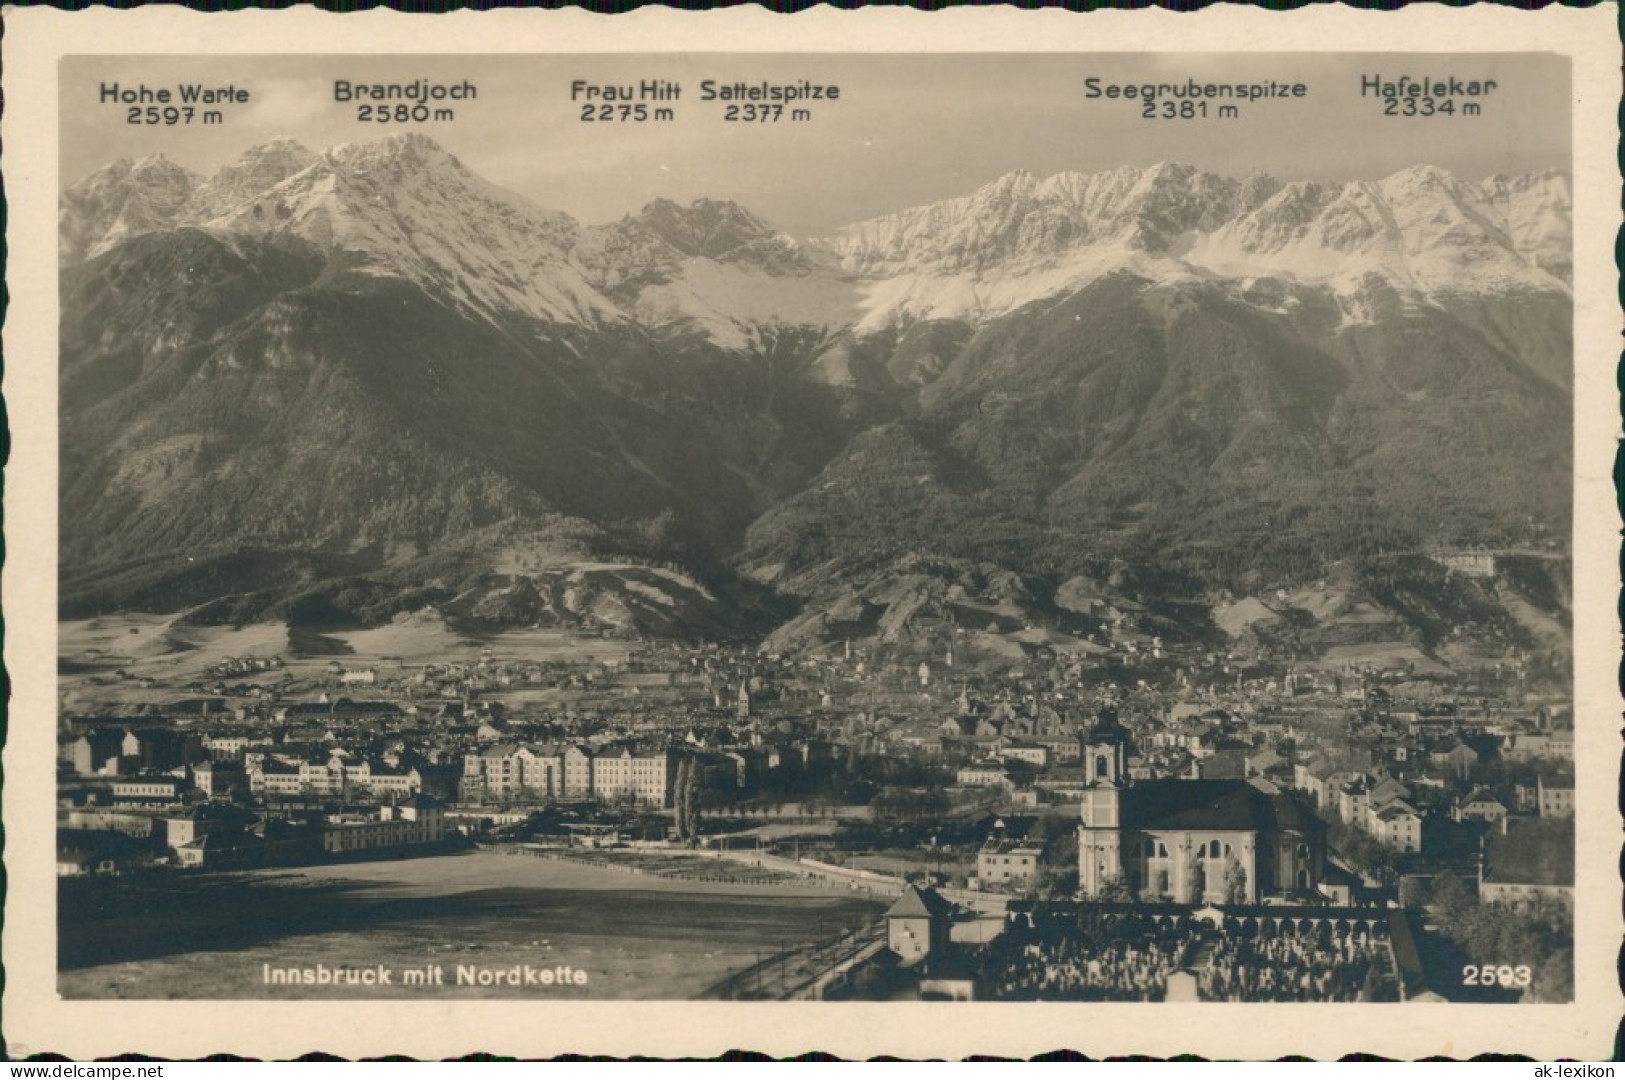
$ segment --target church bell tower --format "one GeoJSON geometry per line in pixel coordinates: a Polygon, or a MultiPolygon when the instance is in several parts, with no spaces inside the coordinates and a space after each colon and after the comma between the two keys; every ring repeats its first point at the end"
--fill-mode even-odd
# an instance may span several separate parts
{"type": "Polygon", "coordinates": [[[1123,789],[1127,786],[1128,732],[1119,724],[1115,710],[1106,707],[1101,709],[1096,721],[1080,741],[1086,772],[1087,787],[1083,795],[1079,833],[1079,886],[1081,895],[1086,899],[1099,897],[1109,883],[1123,875],[1121,802],[1123,789]]]}

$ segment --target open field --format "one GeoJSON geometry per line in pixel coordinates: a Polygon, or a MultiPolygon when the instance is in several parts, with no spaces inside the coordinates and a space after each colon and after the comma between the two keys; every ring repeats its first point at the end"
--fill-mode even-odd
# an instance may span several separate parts
{"type": "Polygon", "coordinates": [[[623,641],[593,637],[568,630],[527,627],[505,628],[499,630],[454,628],[437,616],[415,615],[399,616],[388,624],[369,629],[325,632],[324,636],[342,643],[349,650],[342,660],[347,666],[367,666],[387,658],[412,666],[476,660],[487,654],[494,661],[548,662],[563,661],[592,663],[623,660],[629,646],[623,641]]]}
{"type": "Polygon", "coordinates": [[[1404,642],[1374,642],[1356,645],[1332,646],[1319,661],[1308,661],[1305,666],[1332,669],[1348,664],[1358,666],[1371,665],[1393,667],[1411,664],[1418,674],[1448,674],[1450,669],[1427,655],[1414,645],[1404,642]]]}
{"type": "Polygon", "coordinates": [[[554,860],[482,852],[465,855],[181,878],[64,883],[59,899],[59,988],[66,998],[305,998],[514,997],[684,999],[768,953],[870,920],[884,905],[816,888],[681,881],[554,860]],[[448,985],[430,988],[392,987],[265,986],[261,966],[381,966],[396,971],[442,965],[448,985]],[[587,986],[514,988],[450,985],[458,966],[500,969],[517,965],[573,967],[588,972],[587,986]]]}
{"type": "MultiPolygon", "coordinates": [[[[252,624],[240,627],[188,625],[177,616],[133,612],[58,623],[58,655],[66,660],[136,666],[157,665],[159,670],[191,675],[230,657],[289,655],[303,650],[291,642],[287,625],[280,623],[252,624]]],[[[626,642],[588,636],[566,630],[539,628],[517,628],[477,632],[454,629],[437,617],[407,616],[382,626],[363,630],[331,630],[302,636],[327,642],[334,647],[311,657],[325,663],[336,655],[348,666],[366,665],[388,658],[411,664],[440,663],[462,658],[477,659],[486,651],[496,659],[614,661],[626,656],[626,642]]]]}
{"type": "Polygon", "coordinates": [[[178,621],[178,616],[126,613],[58,623],[58,654],[61,659],[125,667],[137,674],[193,675],[228,657],[271,656],[287,652],[289,645],[287,626],[279,624],[256,624],[240,628],[186,625],[178,621]]]}
{"type": "Polygon", "coordinates": [[[533,627],[504,629],[499,632],[479,635],[478,641],[498,660],[597,662],[620,661],[626,656],[630,645],[625,641],[587,636],[568,630],[533,627]]]}
{"type": "MultiPolygon", "coordinates": [[[[476,662],[485,655],[497,663],[567,661],[590,664],[619,661],[626,656],[627,643],[550,629],[522,628],[466,634],[433,617],[409,616],[376,629],[348,631],[291,631],[281,623],[253,624],[241,627],[188,625],[172,614],[125,613],[61,622],[58,626],[59,683],[65,708],[87,710],[106,705],[152,704],[172,700],[178,687],[204,679],[208,669],[229,658],[282,656],[285,667],[230,676],[231,683],[264,684],[330,679],[327,666],[335,660],[350,669],[476,662]],[[138,681],[151,678],[155,685],[143,688],[138,681]]],[[[543,703],[558,694],[551,687],[517,692],[543,703]]]]}
{"type": "Polygon", "coordinates": [[[348,665],[366,666],[384,657],[395,657],[408,664],[443,663],[448,661],[478,659],[479,644],[450,628],[443,619],[406,615],[379,627],[350,631],[325,631],[323,636],[342,643],[348,650],[340,661],[348,665]]]}

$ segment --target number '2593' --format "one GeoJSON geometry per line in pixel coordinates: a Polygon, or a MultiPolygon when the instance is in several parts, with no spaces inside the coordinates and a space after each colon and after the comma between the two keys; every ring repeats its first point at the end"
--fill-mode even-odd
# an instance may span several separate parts
{"type": "Polygon", "coordinates": [[[1463,985],[1476,986],[1526,987],[1530,985],[1532,977],[1530,965],[1485,965],[1466,965],[1463,969],[1463,985]]]}

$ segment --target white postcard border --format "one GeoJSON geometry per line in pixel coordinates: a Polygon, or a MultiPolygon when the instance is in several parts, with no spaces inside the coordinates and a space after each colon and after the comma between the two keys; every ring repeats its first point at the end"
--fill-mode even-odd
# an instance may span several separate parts
{"type": "Polygon", "coordinates": [[[405,15],[384,11],[339,15],[315,11],[205,13],[148,7],[127,12],[7,9],[3,177],[10,208],[5,393],[14,440],[6,476],[5,659],[14,691],[5,750],[6,899],[4,1032],[10,1057],[50,1051],[81,1059],[132,1052],[183,1058],[222,1052],[279,1059],[318,1050],[349,1057],[399,1054],[432,1059],[483,1051],[501,1054],[712,1055],[739,1048],[783,1056],[818,1050],[845,1056],[961,1057],[973,1054],[1025,1056],[1066,1048],[1094,1056],[1192,1053],[1257,1060],[1291,1054],[1326,1059],[1358,1051],[1405,1058],[1495,1052],[1597,1059],[1611,1055],[1622,1003],[1614,967],[1622,936],[1619,876],[1618,524],[1611,469],[1619,421],[1614,379],[1621,329],[1613,257],[1619,182],[1614,160],[1619,57],[1611,10],[1411,7],[1387,14],[1329,6],[1282,12],[1217,7],[1182,16],[1156,8],[1135,12],[818,10],[782,17],[753,8],[698,12],[652,9],[605,17],[573,10],[405,15]],[[51,768],[54,757],[56,581],[57,59],[68,54],[302,53],[1226,51],[1553,51],[1573,57],[1575,238],[1575,638],[1577,745],[1576,1001],[1570,1005],[1240,1005],[882,1004],[618,1002],[63,1001],[57,996],[51,768]]]}

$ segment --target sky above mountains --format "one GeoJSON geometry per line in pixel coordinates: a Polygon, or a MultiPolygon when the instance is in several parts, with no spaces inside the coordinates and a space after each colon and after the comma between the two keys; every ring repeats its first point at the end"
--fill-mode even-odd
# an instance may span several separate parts
{"type": "Polygon", "coordinates": [[[255,144],[289,137],[314,147],[374,139],[404,127],[357,122],[355,104],[334,102],[333,82],[474,82],[478,98],[453,102],[455,120],[414,124],[492,182],[589,223],[614,220],[657,198],[734,198],[783,228],[808,234],[961,193],[1018,168],[1044,174],[1180,161],[1236,176],[1259,170],[1284,179],[1376,179],[1421,160],[1470,178],[1570,167],[1568,62],[1542,54],[1274,56],[1272,55],[884,55],[479,57],[73,57],[62,64],[61,180],[65,186],[115,158],[161,153],[187,168],[209,173],[255,144]],[[1201,121],[1143,119],[1139,102],[1086,97],[1090,77],[1102,85],[1197,81],[1304,83],[1305,98],[1239,102],[1239,117],[1201,121]],[[247,105],[224,105],[221,125],[131,126],[124,107],[97,102],[102,83],[124,86],[233,85],[251,92],[247,105]],[[1496,80],[1477,117],[1409,118],[1385,115],[1381,99],[1360,95],[1363,74],[1496,80]],[[699,100],[705,79],[721,83],[810,82],[841,87],[840,100],[802,102],[812,119],[764,124],[724,122],[722,102],[699,100]],[[570,86],[577,78],[602,85],[673,79],[684,87],[673,107],[674,122],[583,122],[570,86]]]}

